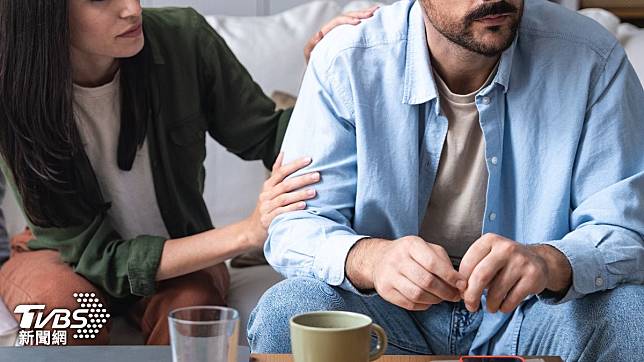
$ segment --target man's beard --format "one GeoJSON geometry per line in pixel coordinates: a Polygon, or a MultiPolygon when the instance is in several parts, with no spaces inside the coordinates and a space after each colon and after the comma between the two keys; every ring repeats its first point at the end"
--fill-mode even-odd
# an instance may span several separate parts
{"type": "MultiPolygon", "coordinates": [[[[521,20],[522,12],[513,5],[503,1],[490,4],[483,5],[469,13],[464,19],[462,24],[443,24],[439,21],[434,21],[434,16],[430,16],[430,11],[426,10],[430,22],[439,33],[452,42],[470,51],[489,57],[494,57],[501,53],[510,47],[516,35],[521,20]],[[510,33],[503,43],[499,44],[488,44],[477,40],[472,32],[472,26],[476,20],[489,16],[504,14],[508,13],[519,14],[518,20],[511,24],[510,33]]],[[[497,33],[502,31],[502,26],[491,26],[486,29],[488,31],[497,33]]]]}

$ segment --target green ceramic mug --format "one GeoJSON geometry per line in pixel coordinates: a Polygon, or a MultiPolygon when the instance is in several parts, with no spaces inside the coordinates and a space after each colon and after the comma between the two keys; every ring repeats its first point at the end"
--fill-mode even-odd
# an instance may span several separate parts
{"type": "Polygon", "coordinates": [[[364,362],[376,360],[382,356],[386,350],[387,344],[387,338],[384,329],[372,321],[368,316],[356,313],[336,311],[324,311],[301,314],[290,319],[291,345],[295,362],[364,362]],[[376,334],[378,341],[375,350],[371,351],[371,332],[376,334]]]}

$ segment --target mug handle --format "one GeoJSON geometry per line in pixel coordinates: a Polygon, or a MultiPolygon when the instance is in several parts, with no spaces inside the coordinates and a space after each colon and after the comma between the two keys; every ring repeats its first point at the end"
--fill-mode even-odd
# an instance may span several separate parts
{"type": "Polygon", "coordinates": [[[371,326],[371,331],[375,333],[377,337],[378,342],[374,350],[370,353],[369,360],[373,361],[381,357],[385,352],[387,348],[388,341],[387,336],[383,328],[377,324],[373,323],[371,326]]]}

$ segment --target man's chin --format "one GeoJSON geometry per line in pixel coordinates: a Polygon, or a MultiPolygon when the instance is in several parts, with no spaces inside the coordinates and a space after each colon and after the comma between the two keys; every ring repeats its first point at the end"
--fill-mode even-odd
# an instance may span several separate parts
{"type": "Polygon", "coordinates": [[[477,52],[487,56],[495,56],[501,53],[510,47],[516,34],[509,29],[498,29],[498,31],[488,30],[483,34],[476,37],[477,48],[477,52]]]}

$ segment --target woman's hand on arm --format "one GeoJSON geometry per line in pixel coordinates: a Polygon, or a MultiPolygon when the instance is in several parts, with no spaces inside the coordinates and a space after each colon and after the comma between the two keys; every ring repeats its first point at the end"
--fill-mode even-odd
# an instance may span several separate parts
{"type": "Polygon", "coordinates": [[[267,230],[274,218],[284,213],[298,210],[302,210],[306,208],[306,200],[310,200],[316,196],[316,190],[312,188],[305,188],[320,181],[320,174],[316,172],[309,173],[295,177],[286,180],[287,177],[307,166],[313,161],[309,158],[305,157],[294,161],[286,165],[282,165],[284,154],[280,152],[272,168],[272,176],[265,182],[261,193],[258,200],[257,206],[252,215],[246,220],[252,233],[252,244],[261,249],[268,235],[267,230]]]}
{"type": "Polygon", "coordinates": [[[329,32],[336,27],[342,25],[356,25],[360,24],[362,20],[372,17],[375,12],[380,6],[374,6],[370,8],[358,11],[347,12],[333,19],[322,27],[307,43],[304,49],[304,53],[306,62],[308,65],[311,53],[315,47],[322,39],[329,32]]]}
{"type": "Polygon", "coordinates": [[[222,262],[245,252],[262,248],[267,236],[268,227],[274,218],[281,214],[306,208],[306,201],[315,197],[316,193],[314,189],[304,187],[317,183],[320,179],[319,173],[315,172],[287,179],[287,177],[310,164],[311,158],[303,158],[282,166],[283,154],[279,154],[273,166],[272,176],[265,182],[256,207],[252,214],[248,218],[236,223],[187,237],[169,240],[165,242],[156,278],[158,280],[165,280],[197,271],[222,262]]]}

